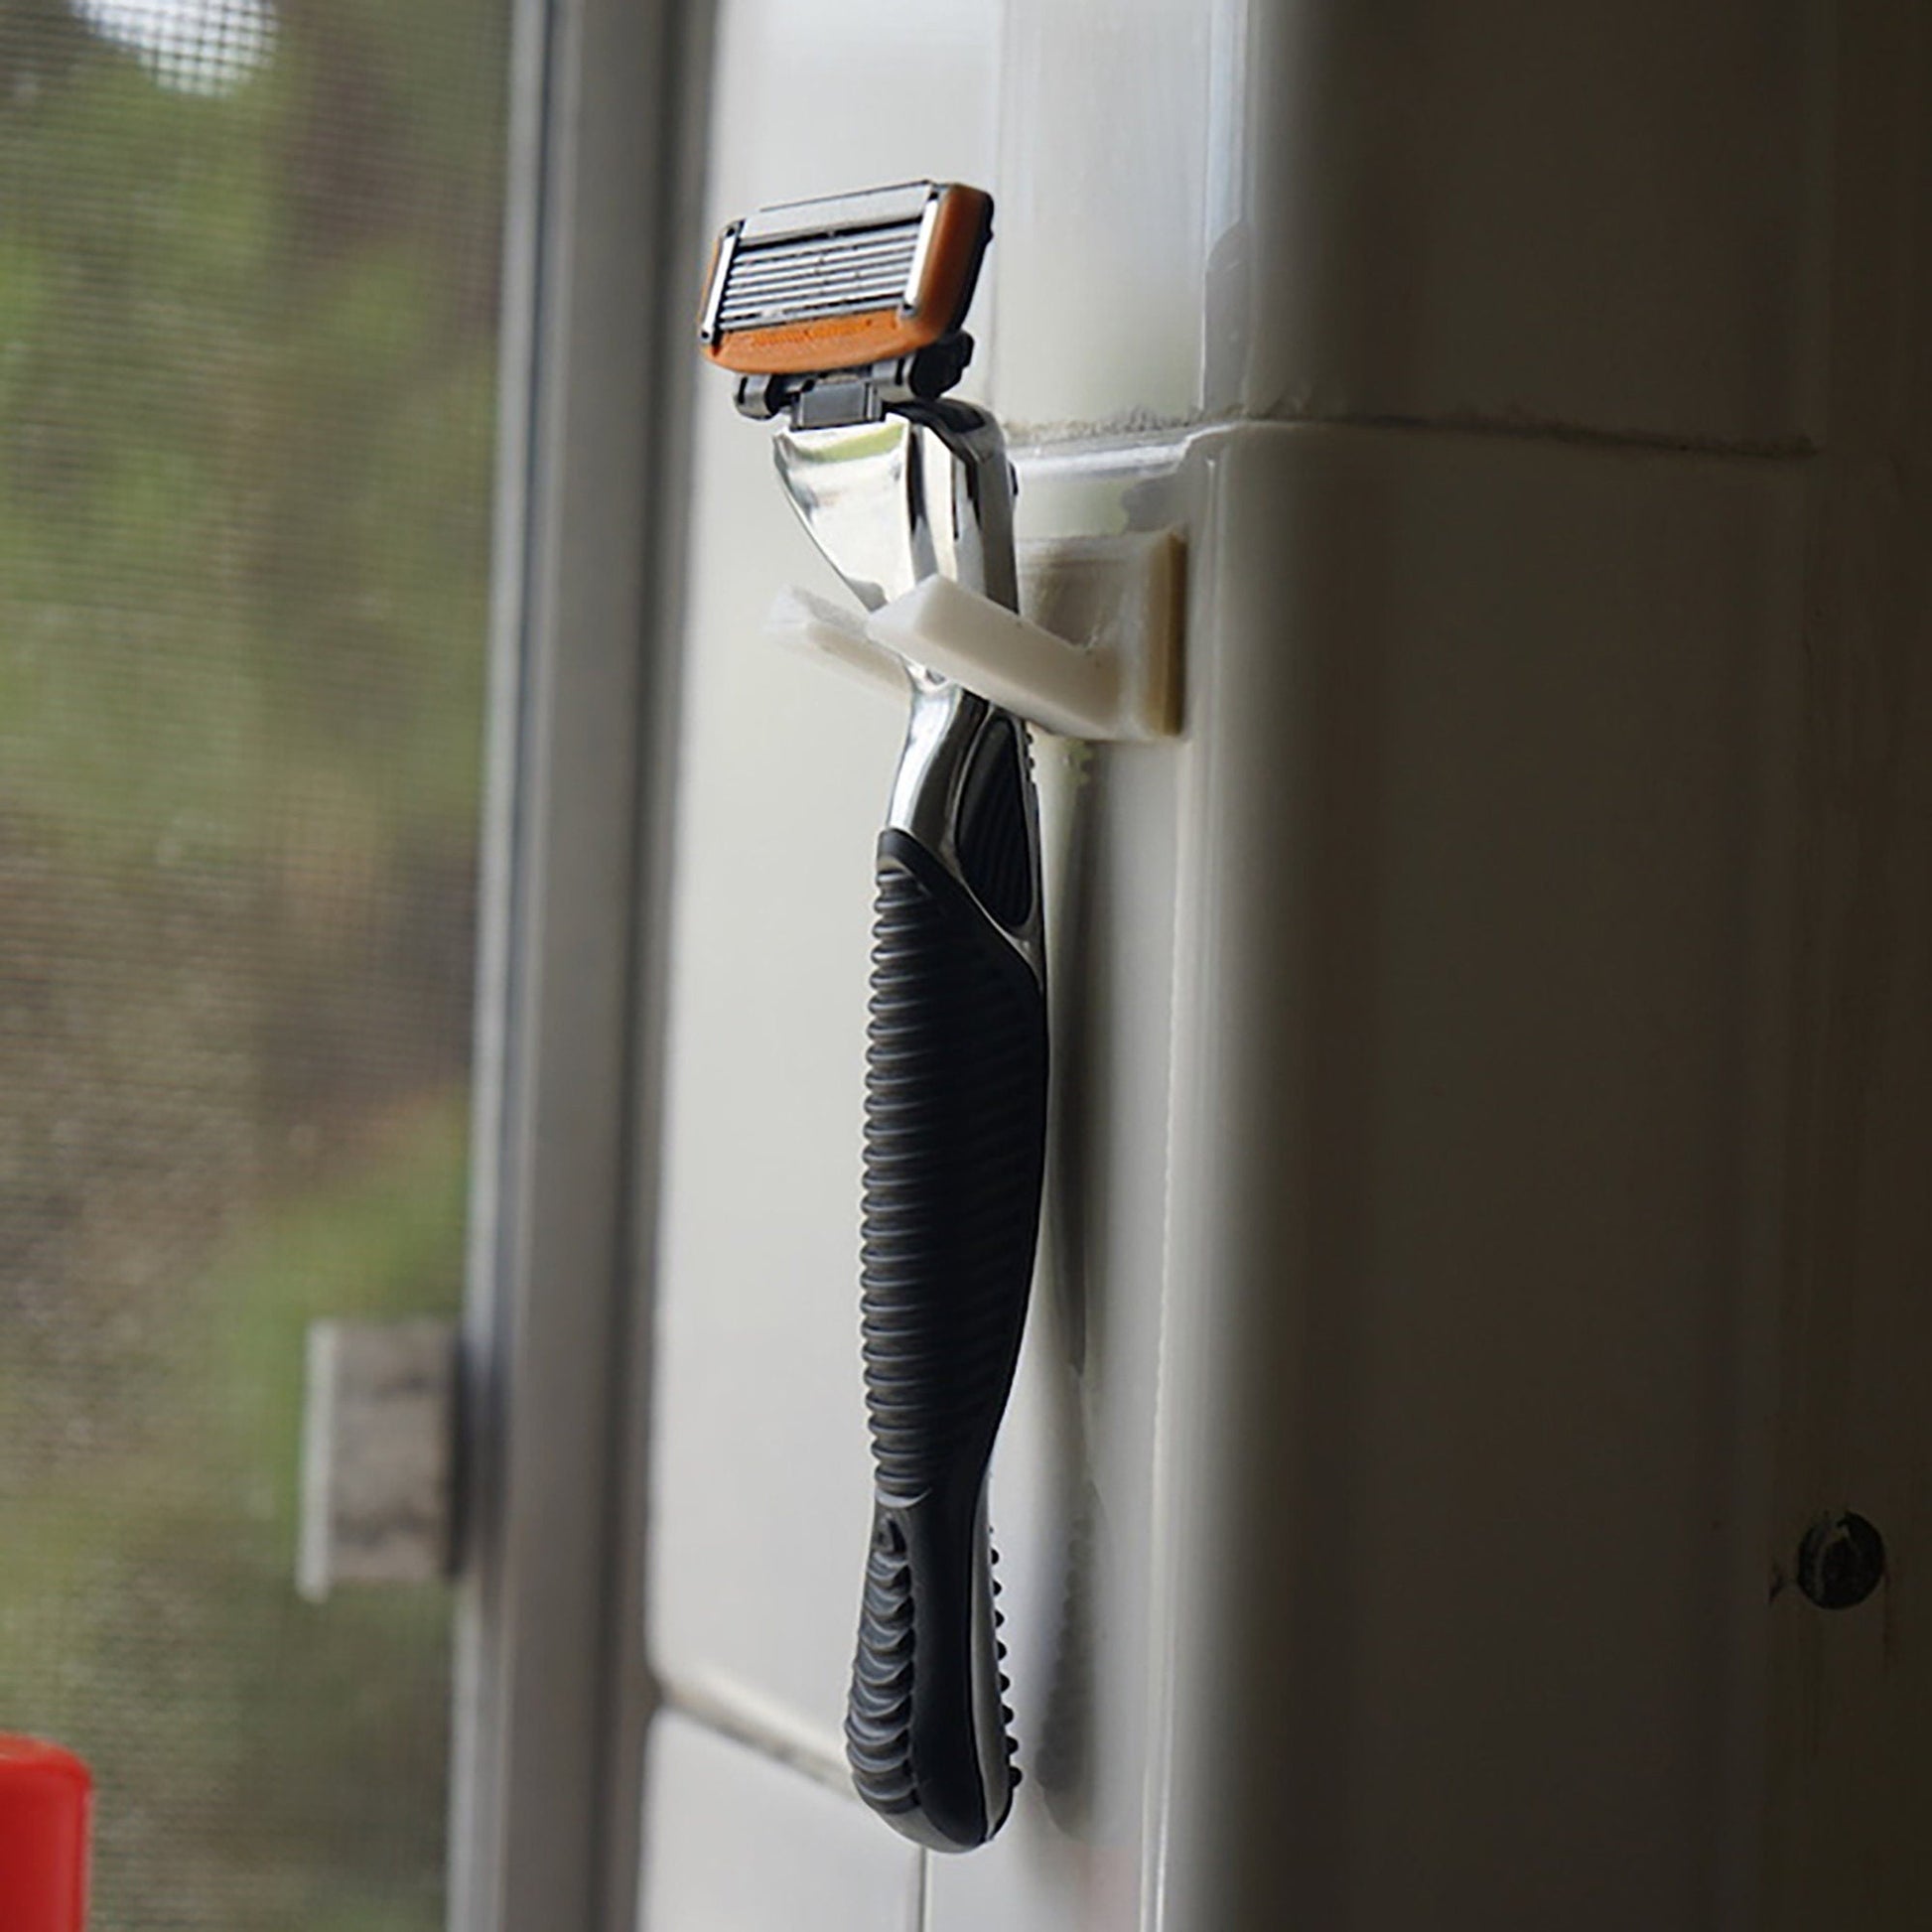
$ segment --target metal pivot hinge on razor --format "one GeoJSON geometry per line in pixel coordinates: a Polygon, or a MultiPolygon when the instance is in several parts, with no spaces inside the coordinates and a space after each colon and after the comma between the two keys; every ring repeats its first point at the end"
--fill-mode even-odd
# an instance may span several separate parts
{"type": "MultiPolygon", "coordinates": [[[[874,1520],[846,1727],[849,1763],[860,1795],[906,1836],[933,1849],[966,1850],[992,1838],[1010,1811],[1014,1770],[985,1499],[988,1462],[1016,1368],[1037,1234],[1045,1127],[1046,1041],[1037,813],[1026,731],[1017,719],[957,684],[910,664],[911,717],[880,843],[867,1079],[862,1283],[865,1376],[876,1472],[874,1520]]],[[[701,331],[710,359],[739,374],[738,407],[757,419],[785,418],[775,449],[778,472],[805,528],[863,605],[875,611],[936,573],[1016,610],[1011,472],[1000,427],[985,410],[947,398],[972,354],[962,324],[990,232],[991,199],[970,187],[919,183],[765,209],[724,230],[708,284],[701,331]]]]}

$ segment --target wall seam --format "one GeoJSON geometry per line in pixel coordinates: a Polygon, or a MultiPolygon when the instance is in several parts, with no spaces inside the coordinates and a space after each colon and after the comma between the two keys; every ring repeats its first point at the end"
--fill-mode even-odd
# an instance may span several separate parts
{"type": "Polygon", "coordinates": [[[1693,436],[1666,432],[1611,429],[1554,419],[1447,412],[1424,416],[1284,406],[1260,412],[1201,411],[1172,416],[1137,413],[1114,420],[1084,423],[1008,424],[1009,444],[1019,454],[1044,454],[1166,437],[1180,438],[1205,430],[1268,426],[1348,429],[1493,438],[1521,442],[1761,463],[1811,459],[1821,454],[1821,445],[1806,437],[1751,439],[1693,436]]]}

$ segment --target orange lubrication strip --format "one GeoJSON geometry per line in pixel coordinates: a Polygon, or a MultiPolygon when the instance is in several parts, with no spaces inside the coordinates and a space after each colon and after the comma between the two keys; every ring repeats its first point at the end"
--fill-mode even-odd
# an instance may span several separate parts
{"type": "Polygon", "coordinates": [[[986,237],[989,197],[975,188],[951,185],[941,196],[914,311],[908,315],[897,306],[802,322],[728,332],[704,350],[714,362],[727,369],[749,374],[804,374],[858,367],[910,354],[949,334],[961,321],[986,237]]]}

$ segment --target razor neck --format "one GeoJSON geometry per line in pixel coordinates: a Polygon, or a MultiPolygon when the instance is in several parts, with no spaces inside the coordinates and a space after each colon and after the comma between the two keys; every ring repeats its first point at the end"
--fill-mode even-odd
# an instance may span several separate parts
{"type": "Polygon", "coordinates": [[[987,410],[953,399],[894,398],[880,416],[835,426],[812,427],[794,423],[775,437],[774,459],[789,499],[818,548],[867,610],[878,610],[931,576],[942,575],[1010,610],[1018,608],[1013,521],[1013,475],[1000,425],[987,410]]]}

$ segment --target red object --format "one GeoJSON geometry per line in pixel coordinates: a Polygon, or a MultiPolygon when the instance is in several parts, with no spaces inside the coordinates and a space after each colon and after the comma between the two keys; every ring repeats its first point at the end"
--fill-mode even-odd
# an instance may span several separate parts
{"type": "Polygon", "coordinates": [[[0,1927],[6,1932],[84,1932],[92,1777],[82,1760],[57,1746],[24,1737],[0,1734],[0,1927]]]}

